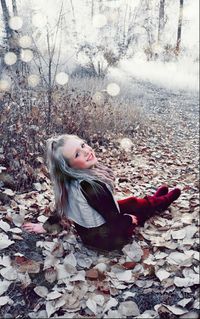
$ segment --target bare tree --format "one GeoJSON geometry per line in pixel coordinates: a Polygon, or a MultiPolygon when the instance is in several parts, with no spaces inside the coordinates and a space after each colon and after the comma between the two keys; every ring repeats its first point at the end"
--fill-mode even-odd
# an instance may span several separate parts
{"type": "Polygon", "coordinates": [[[160,0],[159,9],[159,17],[158,32],[158,44],[161,40],[164,28],[165,22],[164,23],[165,13],[165,0],[160,0]]]}
{"type": "Polygon", "coordinates": [[[93,19],[94,13],[94,0],[91,0],[91,21],[93,19]]]}
{"type": "Polygon", "coordinates": [[[16,17],[18,14],[17,5],[16,0],[12,0],[12,3],[13,13],[16,17]]]}
{"type": "Polygon", "coordinates": [[[63,11],[63,3],[62,3],[58,18],[58,23],[57,21],[56,26],[51,31],[47,25],[46,34],[47,56],[44,56],[37,45],[37,44],[34,40],[35,48],[35,52],[38,58],[34,60],[35,63],[45,87],[46,87],[48,109],[46,115],[46,129],[48,133],[51,123],[52,106],[53,100],[52,95],[53,97],[53,93],[55,86],[55,79],[59,65],[60,61],[60,54],[61,50],[62,36],[59,41],[58,33],[62,31],[63,11]]]}
{"type": "Polygon", "coordinates": [[[155,42],[154,34],[155,26],[153,21],[152,10],[152,4],[151,0],[144,0],[144,7],[145,13],[144,17],[143,27],[146,31],[147,38],[147,42],[148,44],[145,50],[144,50],[148,60],[150,60],[154,57],[153,50],[153,45],[155,42]]]}
{"type": "Polygon", "coordinates": [[[182,29],[183,15],[183,6],[184,0],[178,0],[180,1],[179,10],[179,15],[178,26],[177,35],[176,50],[176,54],[178,55],[180,50],[181,36],[182,29]]]}
{"type": "Polygon", "coordinates": [[[9,11],[5,0],[1,0],[1,5],[3,14],[3,18],[5,27],[6,36],[7,44],[6,42],[8,49],[10,46],[10,39],[12,38],[13,32],[9,25],[9,21],[10,17],[9,11]]]}
{"type": "Polygon", "coordinates": [[[74,34],[76,41],[78,41],[77,28],[76,18],[75,15],[75,11],[73,3],[73,0],[70,0],[71,7],[72,11],[72,18],[73,16],[72,21],[74,29],[74,34]]]}

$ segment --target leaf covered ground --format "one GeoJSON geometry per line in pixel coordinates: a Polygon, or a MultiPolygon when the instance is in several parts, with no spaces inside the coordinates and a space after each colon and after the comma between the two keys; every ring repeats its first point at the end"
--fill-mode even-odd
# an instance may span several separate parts
{"type": "Polygon", "coordinates": [[[159,127],[155,127],[155,131],[143,131],[139,128],[129,137],[122,135],[117,137],[110,134],[105,144],[97,141],[93,146],[96,150],[98,157],[106,164],[112,167],[116,175],[116,198],[120,199],[133,194],[140,197],[153,194],[156,188],[163,184],[167,184],[170,189],[176,186],[180,187],[182,191],[181,197],[166,211],[162,215],[151,218],[143,227],[136,228],[132,242],[124,247],[122,251],[106,252],[93,250],[84,246],[73,229],[68,233],[63,231],[56,235],[38,235],[25,232],[21,227],[24,221],[45,221],[54,209],[53,195],[50,181],[44,173],[44,164],[39,172],[40,180],[34,184],[34,190],[26,193],[17,193],[7,187],[2,190],[10,199],[9,204],[3,203],[0,207],[0,282],[0,316],[6,318],[122,318],[198,318],[199,300],[198,286],[199,282],[199,195],[197,149],[189,145],[188,141],[180,139],[174,139],[174,134],[159,134],[159,127]]]}

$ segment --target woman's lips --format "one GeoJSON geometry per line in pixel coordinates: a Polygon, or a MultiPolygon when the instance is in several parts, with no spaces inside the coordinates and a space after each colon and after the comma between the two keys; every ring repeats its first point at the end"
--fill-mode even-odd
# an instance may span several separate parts
{"type": "Polygon", "coordinates": [[[88,161],[92,160],[94,156],[93,156],[92,152],[87,159],[87,161],[88,161]]]}

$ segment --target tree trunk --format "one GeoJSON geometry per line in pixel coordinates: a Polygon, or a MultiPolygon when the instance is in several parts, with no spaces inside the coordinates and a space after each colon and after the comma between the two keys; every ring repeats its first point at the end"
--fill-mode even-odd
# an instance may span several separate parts
{"type": "Polygon", "coordinates": [[[165,5],[165,0],[160,0],[159,13],[159,18],[158,33],[158,44],[161,41],[164,28],[164,21],[165,5]]]}
{"type": "Polygon", "coordinates": [[[102,5],[102,0],[99,0],[99,13],[103,12],[102,11],[102,7],[103,3],[102,5]]]}
{"type": "Polygon", "coordinates": [[[93,20],[94,12],[94,0],[92,0],[91,3],[91,20],[93,20]]]}
{"type": "Polygon", "coordinates": [[[184,0],[180,0],[179,13],[178,27],[177,34],[176,52],[177,56],[178,55],[180,50],[181,36],[182,29],[183,13],[183,4],[184,0]]]}
{"type": "Polygon", "coordinates": [[[5,0],[1,0],[1,5],[3,14],[3,18],[5,27],[6,34],[6,38],[8,42],[8,48],[10,45],[9,46],[10,39],[12,36],[12,29],[10,29],[9,25],[9,21],[10,17],[7,5],[6,6],[6,2],[5,0]]]}
{"type": "Polygon", "coordinates": [[[16,0],[12,0],[12,4],[13,12],[14,16],[18,16],[18,13],[16,0]]]}
{"type": "Polygon", "coordinates": [[[71,7],[72,11],[72,15],[73,17],[72,21],[74,28],[74,34],[77,41],[78,41],[77,27],[75,15],[75,12],[73,4],[73,0],[70,0],[71,7]]]}

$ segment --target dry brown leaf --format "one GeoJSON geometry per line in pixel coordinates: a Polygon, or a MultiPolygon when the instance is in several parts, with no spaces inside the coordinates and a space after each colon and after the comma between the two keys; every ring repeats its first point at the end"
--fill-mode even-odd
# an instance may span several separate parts
{"type": "Polygon", "coordinates": [[[57,271],[52,267],[50,268],[45,269],[45,275],[44,273],[45,278],[49,283],[53,283],[57,278],[57,271]]]}
{"type": "Polygon", "coordinates": [[[95,269],[93,268],[85,271],[87,272],[84,274],[86,274],[86,278],[90,279],[91,280],[97,280],[99,275],[98,271],[95,269]]]}
{"type": "Polygon", "coordinates": [[[40,271],[40,263],[33,260],[27,259],[26,257],[22,256],[23,257],[17,256],[12,263],[12,265],[16,268],[18,272],[26,273],[39,273],[40,271]]]}

